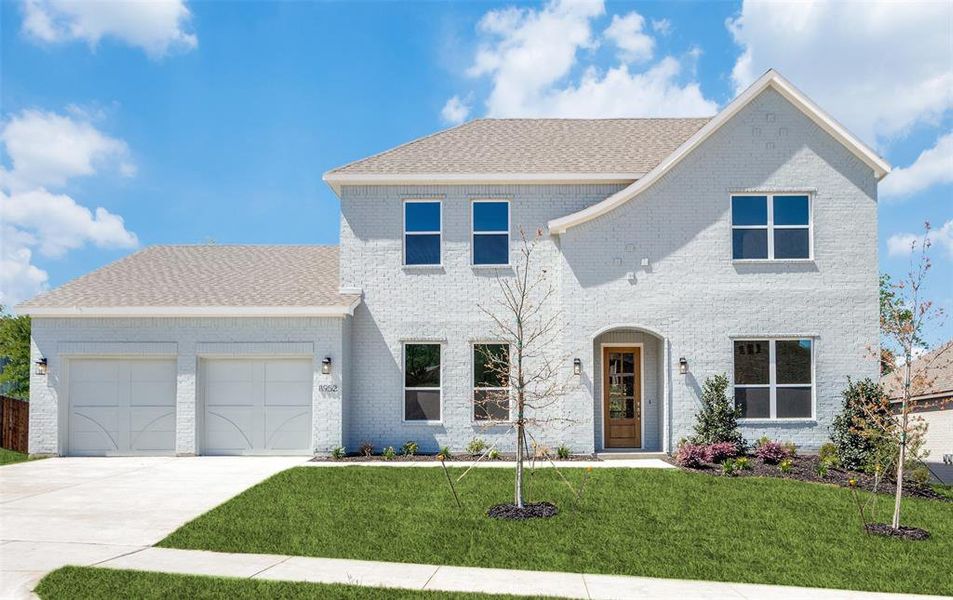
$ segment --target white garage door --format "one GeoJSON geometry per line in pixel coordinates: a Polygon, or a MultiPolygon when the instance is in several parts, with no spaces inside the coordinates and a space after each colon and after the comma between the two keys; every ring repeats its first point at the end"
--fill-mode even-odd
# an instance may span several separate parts
{"type": "Polygon", "coordinates": [[[74,455],[170,454],[175,451],[176,368],[175,361],[170,359],[70,359],[68,367],[68,453],[74,455]]]}
{"type": "Polygon", "coordinates": [[[208,454],[305,454],[311,452],[311,426],[313,378],[313,361],[309,359],[210,359],[203,361],[204,401],[204,430],[203,453],[208,454]]]}

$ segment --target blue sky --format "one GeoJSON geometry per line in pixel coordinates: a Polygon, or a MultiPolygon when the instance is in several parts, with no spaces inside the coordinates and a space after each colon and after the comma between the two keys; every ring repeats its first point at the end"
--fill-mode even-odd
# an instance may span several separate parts
{"type": "MultiPolygon", "coordinates": [[[[314,2],[193,2],[162,0],[147,5],[36,0],[0,3],[0,113],[3,219],[3,301],[8,304],[62,283],[146,245],[161,243],[337,243],[337,199],[321,180],[323,171],[469,118],[484,116],[668,116],[712,114],[769,65],[777,68],[899,169],[881,185],[880,262],[883,271],[900,275],[908,263],[902,248],[928,219],[935,227],[931,295],[953,310],[953,122],[952,4],[937,2],[902,6],[851,3],[804,5],[751,2],[466,3],[314,2]]],[[[934,330],[934,340],[953,335],[953,324],[934,330]]]]}

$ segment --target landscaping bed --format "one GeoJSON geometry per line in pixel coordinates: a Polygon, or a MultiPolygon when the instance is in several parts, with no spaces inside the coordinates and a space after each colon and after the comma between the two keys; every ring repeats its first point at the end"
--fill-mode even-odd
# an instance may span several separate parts
{"type": "MultiPolygon", "coordinates": [[[[791,469],[783,473],[777,464],[771,464],[754,456],[749,456],[749,468],[732,471],[731,477],[772,477],[817,483],[826,483],[850,488],[850,480],[855,481],[858,488],[867,491],[872,491],[874,483],[874,476],[863,472],[850,471],[829,465],[825,473],[821,473],[821,461],[817,455],[798,455],[787,458],[791,461],[791,469]]],[[[953,496],[942,493],[933,486],[908,480],[904,482],[903,493],[905,497],[919,498],[949,502],[953,502],[953,496]]],[[[707,462],[698,467],[679,467],[687,471],[712,475],[723,475],[723,467],[719,464],[707,462]]],[[[886,494],[893,494],[895,490],[895,482],[891,479],[885,478],[881,480],[877,491],[886,494]]]]}
{"type": "MultiPolygon", "coordinates": [[[[527,501],[553,503],[560,511],[551,518],[514,521],[487,517],[489,507],[512,501],[513,473],[510,469],[473,469],[462,481],[457,481],[464,468],[449,469],[463,507],[458,509],[443,470],[428,468],[313,469],[299,466],[276,475],[187,524],[160,542],[158,546],[231,552],[282,554],[403,562],[760,583],[891,592],[953,595],[948,559],[953,553],[953,503],[911,498],[904,503],[903,525],[929,530],[930,538],[916,542],[865,533],[858,519],[852,492],[841,487],[812,485],[790,478],[756,477],[729,478],[679,470],[625,469],[538,469],[527,471],[527,501]],[[565,481],[584,493],[578,499],[565,481]]],[[[872,499],[872,519],[888,522],[893,503],[858,490],[864,499],[872,499]]]]}
{"type": "MultiPolygon", "coordinates": [[[[379,454],[365,455],[354,453],[342,457],[336,458],[332,456],[316,456],[310,462],[354,462],[358,463],[377,462],[440,462],[440,454],[420,454],[408,455],[400,454],[390,457],[379,454]]],[[[555,462],[582,461],[600,461],[594,454],[573,454],[563,458],[555,456],[536,458],[536,462],[547,462],[551,460],[555,462]]],[[[472,454],[460,453],[443,457],[446,462],[471,463],[481,459],[479,454],[472,454]]],[[[499,453],[498,458],[485,458],[480,462],[496,462],[515,461],[515,453],[499,453]]],[[[531,458],[526,458],[527,464],[535,460],[531,458]]]]}

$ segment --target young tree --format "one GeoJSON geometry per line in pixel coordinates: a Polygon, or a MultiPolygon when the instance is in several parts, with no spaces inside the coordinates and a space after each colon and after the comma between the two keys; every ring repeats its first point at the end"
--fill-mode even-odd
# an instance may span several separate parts
{"type": "Polygon", "coordinates": [[[896,449],[896,487],[893,515],[891,525],[895,529],[900,527],[901,502],[904,471],[911,449],[921,445],[925,427],[921,419],[911,417],[911,398],[922,394],[929,388],[942,361],[950,360],[949,345],[925,356],[914,371],[914,362],[926,347],[924,339],[927,330],[943,318],[943,310],[924,297],[924,284],[932,265],[928,253],[931,244],[930,225],[925,223],[923,237],[912,242],[910,268],[905,277],[896,284],[886,279],[887,293],[883,291],[884,284],[882,279],[881,308],[881,329],[882,347],[902,361],[898,394],[894,399],[899,402],[899,413],[886,416],[868,415],[873,425],[872,436],[890,440],[896,449]]]}
{"type": "Polygon", "coordinates": [[[695,434],[692,438],[692,442],[700,445],[727,442],[733,443],[741,451],[744,446],[744,440],[737,422],[741,415],[741,410],[727,394],[729,383],[727,376],[723,374],[708,377],[703,384],[702,407],[696,415],[695,434]]]}
{"type": "Polygon", "coordinates": [[[25,315],[15,316],[7,313],[4,307],[0,304],[0,390],[11,396],[26,399],[29,395],[30,363],[30,317],[25,315]]]}
{"type": "Polygon", "coordinates": [[[557,291],[546,269],[536,262],[542,233],[539,229],[531,242],[521,227],[519,257],[512,268],[513,276],[497,276],[500,296],[492,306],[477,306],[490,319],[496,329],[497,351],[484,351],[483,378],[500,383],[501,391],[476,400],[488,414],[499,413],[501,407],[509,408],[516,435],[516,466],[514,494],[514,505],[521,509],[525,507],[524,462],[528,449],[527,436],[530,429],[571,419],[552,409],[570,389],[574,380],[566,374],[567,357],[554,352],[563,329],[561,312],[550,306],[557,291]]]}

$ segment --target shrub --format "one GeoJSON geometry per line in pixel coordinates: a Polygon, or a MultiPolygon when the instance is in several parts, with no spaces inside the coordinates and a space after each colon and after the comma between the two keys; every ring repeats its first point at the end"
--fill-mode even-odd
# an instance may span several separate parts
{"type": "Polygon", "coordinates": [[[730,458],[737,456],[738,452],[738,448],[736,444],[732,442],[718,442],[704,446],[705,458],[706,462],[719,463],[730,458]]]}
{"type": "Polygon", "coordinates": [[[698,468],[704,465],[706,452],[704,447],[699,445],[688,442],[681,443],[676,451],[675,462],[681,466],[691,468],[698,468]]]}
{"type": "Polygon", "coordinates": [[[467,453],[473,455],[479,454],[483,452],[486,448],[486,442],[482,438],[474,437],[469,443],[466,448],[467,453]]]}
{"type": "Polygon", "coordinates": [[[741,470],[748,470],[751,468],[750,463],[750,458],[743,456],[733,459],[733,460],[736,467],[741,470]]]}
{"type": "Polygon", "coordinates": [[[489,460],[498,460],[500,457],[500,453],[496,448],[492,448],[494,449],[491,449],[487,456],[489,460]]]}
{"type": "Polygon", "coordinates": [[[567,445],[563,444],[557,448],[557,455],[559,459],[566,460],[570,458],[571,454],[571,449],[567,445]]]}
{"type": "Polygon", "coordinates": [[[784,474],[789,473],[793,468],[793,462],[790,458],[786,458],[781,460],[778,466],[779,471],[784,474]]]}
{"type": "Polygon", "coordinates": [[[931,473],[927,467],[922,464],[911,469],[907,473],[907,478],[912,481],[921,485],[929,482],[931,473]]]}
{"type": "Polygon", "coordinates": [[[701,401],[703,408],[696,414],[695,435],[689,440],[695,445],[725,442],[733,443],[739,448],[743,447],[744,441],[736,420],[741,416],[741,411],[727,395],[728,383],[727,377],[723,374],[707,378],[704,383],[701,401]]]}
{"type": "Polygon", "coordinates": [[[444,460],[448,460],[452,458],[452,454],[448,446],[444,446],[440,448],[440,449],[437,455],[438,458],[442,458],[444,460]]]}
{"type": "Polygon", "coordinates": [[[831,466],[836,464],[838,455],[837,452],[837,446],[831,442],[827,442],[821,446],[818,452],[819,461],[826,462],[831,466]]]}
{"type": "Polygon", "coordinates": [[[366,457],[372,456],[374,452],[374,447],[372,443],[368,441],[363,441],[360,446],[360,454],[366,457]]]}
{"type": "Polygon", "coordinates": [[[722,464],[722,474],[726,476],[733,476],[740,467],[738,465],[736,460],[732,458],[727,458],[722,464]]]}
{"type": "Polygon", "coordinates": [[[408,441],[403,444],[402,449],[402,453],[406,456],[414,456],[418,453],[419,449],[418,443],[414,441],[408,441]]]}
{"type": "Polygon", "coordinates": [[[861,381],[848,380],[848,386],[842,393],[843,403],[841,412],[835,417],[829,430],[841,464],[848,469],[855,470],[870,469],[878,456],[878,441],[870,436],[869,432],[877,428],[871,414],[886,417],[890,410],[889,403],[881,385],[868,378],[861,381]]]}
{"type": "Polygon", "coordinates": [[[766,437],[762,437],[758,441],[755,447],[755,455],[767,464],[776,464],[788,457],[787,451],[781,443],[771,440],[766,437]]]}
{"type": "Polygon", "coordinates": [[[391,460],[396,457],[397,454],[395,450],[392,446],[387,446],[382,453],[382,457],[386,460],[391,460]]]}
{"type": "Polygon", "coordinates": [[[833,460],[829,458],[819,461],[815,468],[815,472],[819,477],[823,478],[827,476],[830,468],[833,466],[833,460]]]}
{"type": "Polygon", "coordinates": [[[331,457],[336,460],[340,460],[346,456],[346,449],[342,446],[337,446],[332,449],[331,453],[331,457]]]}
{"type": "Polygon", "coordinates": [[[787,454],[788,457],[793,457],[797,456],[797,445],[793,442],[789,441],[783,443],[782,446],[787,454]]]}

